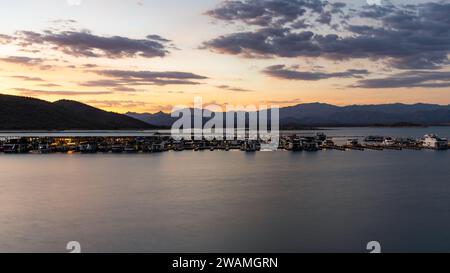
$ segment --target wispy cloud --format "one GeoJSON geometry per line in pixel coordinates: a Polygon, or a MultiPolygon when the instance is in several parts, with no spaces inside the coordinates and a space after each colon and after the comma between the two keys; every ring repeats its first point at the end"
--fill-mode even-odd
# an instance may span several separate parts
{"type": "Polygon", "coordinates": [[[83,102],[97,107],[104,108],[130,108],[141,107],[145,107],[149,105],[150,104],[142,101],[124,100],[88,100],[83,102]]]}
{"type": "Polygon", "coordinates": [[[308,72],[295,70],[298,68],[296,67],[287,67],[284,65],[275,65],[267,68],[263,71],[263,73],[272,77],[282,79],[292,80],[315,81],[326,79],[335,78],[361,78],[361,77],[369,74],[369,71],[365,70],[353,69],[347,70],[343,72],[320,72],[316,71],[308,72]]]}
{"type": "MultiPolygon", "coordinates": [[[[104,86],[131,85],[158,85],[162,86],[167,85],[196,85],[201,84],[198,80],[204,80],[209,78],[207,77],[188,72],[168,71],[163,72],[147,71],[114,70],[98,70],[93,72],[106,77],[112,78],[114,80],[108,79],[110,80],[103,81],[104,86]]],[[[94,84],[97,82],[89,82],[85,84],[94,84]]],[[[97,81],[98,84],[102,83],[101,81],[97,81]]]]}
{"type": "Polygon", "coordinates": [[[296,99],[282,100],[264,100],[260,102],[264,104],[277,105],[286,105],[291,104],[289,105],[298,104],[302,103],[302,100],[298,98],[294,98],[296,99]]]}
{"type": "Polygon", "coordinates": [[[48,45],[51,49],[57,50],[69,55],[77,57],[104,57],[113,58],[136,57],[152,58],[155,57],[165,57],[169,52],[168,40],[156,35],[149,35],[143,39],[135,39],[119,36],[102,36],[96,35],[87,30],[79,31],[57,31],[47,30],[41,33],[30,31],[19,31],[14,38],[20,46],[25,48],[38,45],[44,46],[48,45]]]}
{"type": "Polygon", "coordinates": [[[3,34],[0,34],[0,44],[8,44],[14,40],[15,39],[11,36],[3,34]]]}
{"type": "Polygon", "coordinates": [[[61,85],[52,83],[45,83],[43,84],[39,84],[39,86],[44,87],[61,87],[61,85]]]}
{"type": "Polygon", "coordinates": [[[251,90],[245,89],[231,86],[227,85],[220,85],[215,87],[218,87],[216,88],[222,89],[227,91],[238,92],[254,92],[251,90]]]}
{"type": "Polygon", "coordinates": [[[51,65],[45,63],[49,60],[47,60],[42,58],[38,58],[23,56],[7,56],[9,57],[4,57],[0,58],[0,62],[10,63],[13,64],[22,66],[35,67],[40,68],[38,69],[45,70],[51,69],[54,67],[51,65]]]}
{"type": "Polygon", "coordinates": [[[415,88],[419,87],[426,88],[450,88],[450,72],[432,71],[409,71],[402,73],[397,74],[387,77],[383,78],[371,79],[367,79],[359,81],[352,87],[367,88],[375,89],[392,88],[415,88]]]}
{"type": "Polygon", "coordinates": [[[41,78],[37,77],[33,77],[17,75],[15,76],[11,76],[11,78],[21,79],[21,80],[25,81],[29,81],[40,82],[45,81],[41,78]]]}
{"type": "Polygon", "coordinates": [[[44,63],[44,59],[38,58],[34,58],[22,56],[10,56],[1,58],[0,57],[0,61],[8,63],[11,63],[21,65],[30,66],[41,65],[44,63]]]}
{"type": "Polygon", "coordinates": [[[106,95],[114,93],[111,91],[56,91],[40,90],[21,88],[16,88],[12,90],[19,91],[21,95],[28,96],[39,96],[43,95],[60,96],[83,96],[102,95],[106,95]]]}

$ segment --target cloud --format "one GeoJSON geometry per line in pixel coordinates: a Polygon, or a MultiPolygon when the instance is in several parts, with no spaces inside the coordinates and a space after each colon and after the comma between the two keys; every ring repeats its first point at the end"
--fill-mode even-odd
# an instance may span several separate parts
{"type": "Polygon", "coordinates": [[[275,65],[266,68],[263,72],[265,74],[275,78],[282,79],[292,80],[315,81],[333,78],[360,78],[370,73],[366,70],[362,70],[352,69],[342,72],[334,72],[330,73],[324,72],[305,72],[296,70],[296,67],[287,67],[284,65],[275,65]]]}
{"type": "Polygon", "coordinates": [[[18,76],[10,76],[13,78],[20,79],[26,81],[35,81],[40,82],[45,81],[41,78],[37,77],[21,76],[17,75],[18,76]]]}
{"type": "Polygon", "coordinates": [[[234,87],[227,85],[220,85],[215,87],[217,87],[217,88],[229,91],[238,92],[252,92],[254,91],[246,89],[235,87],[234,87]]]}
{"type": "Polygon", "coordinates": [[[13,41],[14,39],[13,37],[8,35],[0,34],[0,44],[7,44],[13,41]]]}
{"type": "Polygon", "coordinates": [[[290,23],[294,23],[305,14],[317,14],[321,15],[325,13],[337,12],[343,4],[339,5],[334,5],[325,1],[317,0],[244,0],[242,1],[225,1],[215,9],[207,11],[206,14],[211,17],[220,20],[233,22],[238,21],[249,25],[264,26],[273,26],[278,27],[290,23]]]}
{"type": "Polygon", "coordinates": [[[99,80],[95,80],[79,83],[80,86],[91,87],[116,87],[124,85],[120,82],[120,81],[108,79],[103,79],[99,80]]]}
{"type": "Polygon", "coordinates": [[[125,108],[144,107],[150,104],[141,101],[125,100],[87,100],[89,101],[84,101],[85,103],[96,106],[96,107],[105,108],[110,108],[114,107],[125,108]]]}
{"type": "Polygon", "coordinates": [[[18,91],[22,94],[20,95],[29,96],[52,95],[59,96],[68,96],[97,95],[104,95],[111,94],[114,92],[108,91],[56,91],[38,90],[22,88],[15,88],[14,90],[18,91]]]}
{"type": "Polygon", "coordinates": [[[30,31],[23,31],[17,32],[16,37],[22,47],[26,47],[38,45],[47,45],[54,49],[75,57],[106,57],[110,58],[141,57],[150,58],[157,57],[165,57],[169,52],[166,43],[171,41],[156,35],[150,35],[143,39],[135,39],[119,36],[101,36],[93,34],[89,31],[57,31],[47,30],[41,33],[30,31]]]}
{"type": "Polygon", "coordinates": [[[107,84],[110,86],[125,85],[158,85],[162,86],[167,85],[195,85],[202,84],[197,81],[207,79],[209,78],[192,73],[186,72],[168,71],[164,72],[144,71],[115,70],[114,70],[97,70],[93,72],[106,77],[112,78],[113,80],[108,79],[102,83],[107,84]]]}
{"type": "Polygon", "coordinates": [[[84,68],[95,68],[99,66],[96,64],[85,64],[81,66],[84,68]]]}
{"type": "Polygon", "coordinates": [[[68,25],[78,23],[78,21],[73,19],[57,19],[53,20],[50,20],[51,23],[58,24],[68,25]]]}
{"type": "Polygon", "coordinates": [[[139,90],[134,88],[123,86],[116,86],[118,87],[114,87],[112,90],[119,92],[130,93],[138,92],[139,90]]]}
{"type": "Polygon", "coordinates": [[[0,62],[10,63],[12,64],[31,67],[37,67],[41,69],[42,70],[46,70],[51,69],[54,67],[51,65],[45,64],[48,60],[40,58],[35,58],[23,56],[10,56],[6,57],[0,58],[0,62]]]}
{"type": "Polygon", "coordinates": [[[8,63],[11,63],[20,65],[29,66],[42,65],[44,62],[44,60],[40,58],[33,58],[21,56],[8,56],[10,57],[6,57],[0,58],[0,61],[8,63]]]}
{"type": "Polygon", "coordinates": [[[376,88],[380,89],[387,88],[414,88],[418,87],[427,88],[450,88],[450,72],[434,71],[409,71],[390,76],[390,77],[374,79],[366,79],[358,81],[353,87],[366,88],[376,88]]]}
{"type": "Polygon", "coordinates": [[[240,23],[247,27],[253,27],[251,31],[238,32],[220,36],[204,43],[203,47],[218,53],[258,58],[286,57],[290,58],[303,57],[317,57],[333,60],[366,59],[386,61],[391,67],[401,69],[437,69],[449,64],[450,40],[450,3],[447,1],[395,6],[391,4],[380,6],[365,6],[360,10],[345,9],[338,5],[330,9],[328,1],[284,0],[244,0],[240,1],[224,1],[219,8],[206,12],[209,16],[227,22],[240,23]],[[332,22],[337,15],[340,19],[339,24],[343,30],[338,31],[332,22]],[[291,13],[283,9],[279,11],[274,7],[277,2],[283,7],[289,6],[291,13]],[[311,13],[317,15],[311,17],[311,13]]]}
{"type": "Polygon", "coordinates": [[[39,86],[44,87],[59,87],[62,85],[51,83],[46,83],[44,84],[39,84],[39,86]]]}
{"type": "Polygon", "coordinates": [[[273,100],[261,101],[261,103],[275,105],[280,104],[284,105],[289,104],[298,104],[302,103],[302,100],[298,98],[294,98],[296,99],[284,100],[273,100]]]}

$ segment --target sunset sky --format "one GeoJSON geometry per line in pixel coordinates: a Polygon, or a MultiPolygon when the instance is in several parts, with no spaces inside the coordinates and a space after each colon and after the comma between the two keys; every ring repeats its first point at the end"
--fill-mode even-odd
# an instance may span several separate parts
{"type": "Polygon", "coordinates": [[[341,105],[395,103],[427,103],[450,104],[450,1],[385,1],[380,5],[368,5],[366,0],[337,1],[305,0],[241,0],[233,1],[211,0],[20,0],[12,1],[0,0],[0,93],[29,96],[51,101],[62,99],[77,100],[103,109],[120,112],[144,112],[171,111],[173,105],[191,105],[195,96],[202,96],[205,103],[230,104],[276,104],[284,106],[312,102],[320,102],[341,105]]]}

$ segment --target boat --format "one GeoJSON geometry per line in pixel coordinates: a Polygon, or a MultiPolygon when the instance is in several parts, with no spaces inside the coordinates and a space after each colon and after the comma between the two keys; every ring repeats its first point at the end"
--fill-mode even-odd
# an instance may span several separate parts
{"type": "Polygon", "coordinates": [[[163,142],[159,143],[153,143],[151,147],[151,150],[149,150],[153,153],[157,153],[164,152],[166,150],[165,147],[165,143],[163,142]]]}
{"type": "Polygon", "coordinates": [[[356,147],[354,146],[359,146],[360,144],[359,145],[359,140],[357,139],[348,139],[346,145],[349,146],[356,147]]]}
{"type": "Polygon", "coordinates": [[[288,137],[286,138],[284,144],[284,149],[288,150],[289,151],[298,152],[303,150],[302,144],[300,138],[296,135],[292,135],[294,136],[288,137]]]}
{"type": "Polygon", "coordinates": [[[97,151],[97,145],[92,143],[83,143],[85,144],[80,144],[78,148],[81,153],[86,154],[96,153],[97,151]]]}
{"type": "Polygon", "coordinates": [[[382,136],[367,136],[364,140],[364,142],[375,142],[380,143],[384,141],[386,139],[382,136]]]}
{"type": "Polygon", "coordinates": [[[335,144],[333,140],[331,139],[327,139],[324,141],[324,145],[328,146],[332,147],[330,146],[335,146],[335,144]]]}
{"type": "Polygon", "coordinates": [[[344,148],[355,150],[358,150],[363,151],[364,149],[364,147],[360,144],[358,139],[348,139],[346,145],[344,145],[344,148]]]}
{"type": "Polygon", "coordinates": [[[102,153],[107,153],[109,152],[111,147],[106,143],[101,143],[98,147],[98,151],[102,153]]]}
{"type": "Polygon", "coordinates": [[[172,147],[173,151],[184,151],[184,141],[175,141],[174,143],[173,141],[172,147]]]}
{"type": "Polygon", "coordinates": [[[319,144],[314,137],[304,137],[300,139],[302,150],[310,152],[314,152],[319,150],[319,144]]]}
{"type": "Polygon", "coordinates": [[[113,153],[122,153],[124,151],[124,147],[123,145],[119,143],[116,143],[112,145],[111,149],[113,153]]]}
{"type": "Polygon", "coordinates": [[[444,138],[441,138],[436,135],[432,134],[427,134],[429,135],[425,135],[422,141],[422,144],[424,148],[439,150],[447,150],[449,147],[448,139],[444,138]]]}
{"type": "Polygon", "coordinates": [[[184,141],[183,146],[184,144],[184,150],[194,150],[194,142],[192,141],[184,141]]]}
{"type": "Polygon", "coordinates": [[[30,150],[28,150],[28,146],[25,144],[4,144],[3,147],[3,152],[6,154],[15,154],[26,153],[30,150]]]}
{"type": "Polygon", "coordinates": [[[327,136],[323,133],[317,133],[316,135],[316,139],[320,142],[324,142],[327,138],[327,136]]]}
{"type": "Polygon", "coordinates": [[[255,141],[246,141],[243,146],[244,146],[244,151],[247,152],[256,152],[258,148],[257,147],[257,142],[255,141]]]}
{"type": "Polygon", "coordinates": [[[38,147],[38,153],[43,154],[47,154],[53,152],[53,151],[52,147],[48,144],[39,144],[38,147]]]}
{"type": "Polygon", "coordinates": [[[298,138],[294,139],[293,138],[292,144],[290,146],[292,151],[296,152],[301,151],[303,151],[303,148],[302,141],[298,138]]]}
{"type": "Polygon", "coordinates": [[[385,138],[381,144],[381,146],[386,146],[384,147],[393,146],[397,144],[397,143],[393,138],[389,137],[387,138],[385,138]]]}
{"type": "Polygon", "coordinates": [[[138,151],[138,146],[134,143],[127,143],[124,148],[123,151],[126,153],[137,153],[138,151]]]}

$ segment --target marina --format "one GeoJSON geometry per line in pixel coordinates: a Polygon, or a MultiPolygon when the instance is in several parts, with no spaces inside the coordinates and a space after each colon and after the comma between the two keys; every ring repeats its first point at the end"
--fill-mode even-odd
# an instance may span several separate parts
{"type": "Polygon", "coordinates": [[[371,136],[355,138],[330,137],[323,133],[317,133],[313,135],[287,134],[281,134],[279,145],[275,147],[270,145],[270,139],[254,138],[236,138],[232,140],[228,140],[204,137],[200,140],[190,137],[174,138],[167,134],[154,133],[153,135],[143,136],[39,136],[9,136],[0,138],[0,153],[9,154],[19,154],[80,153],[84,154],[101,153],[158,153],[172,151],[176,152],[187,151],[225,151],[236,150],[246,152],[269,151],[282,150],[296,152],[304,151],[309,152],[316,152],[321,150],[358,151],[370,150],[374,151],[393,150],[420,150],[424,149],[439,150],[448,150],[450,146],[448,139],[432,134],[428,134],[420,138],[371,136]]]}

